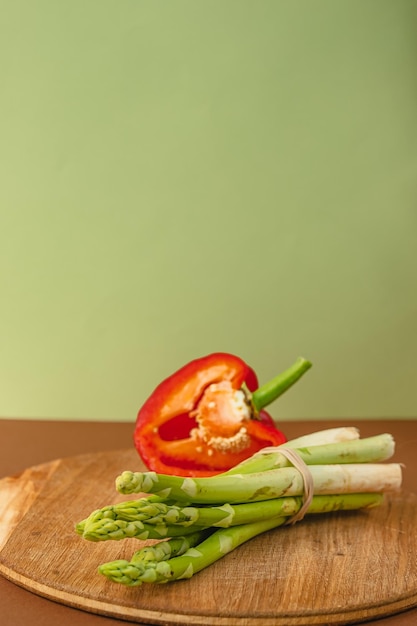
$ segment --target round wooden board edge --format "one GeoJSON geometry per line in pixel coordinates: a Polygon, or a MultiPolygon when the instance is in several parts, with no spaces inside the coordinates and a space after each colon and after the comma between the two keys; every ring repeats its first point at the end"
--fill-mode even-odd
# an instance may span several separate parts
{"type": "Polygon", "coordinates": [[[26,577],[8,568],[0,562],[0,572],[6,579],[28,591],[52,601],[83,611],[136,623],[160,626],[262,626],[333,626],[363,623],[371,620],[394,615],[411,609],[417,605],[417,593],[402,597],[387,605],[382,603],[371,607],[356,608],[350,611],[328,613],[324,615],[320,614],[307,614],[299,616],[284,615],[249,617],[198,615],[194,615],[183,613],[163,613],[146,609],[123,607],[55,589],[26,577]]]}
{"type": "Polygon", "coordinates": [[[55,460],[32,466],[13,476],[8,476],[0,478],[0,511],[2,523],[0,527],[0,553],[11,535],[38,496],[44,484],[58,467],[61,463],[61,459],[55,459],[55,460]],[[19,508],[11,505],[19,503],[19,508]]]}

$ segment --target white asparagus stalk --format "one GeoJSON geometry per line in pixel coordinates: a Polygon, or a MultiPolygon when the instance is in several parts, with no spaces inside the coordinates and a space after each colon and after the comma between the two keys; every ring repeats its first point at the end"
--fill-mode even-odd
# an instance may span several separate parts
{"type": "MultiPolygon", "coordinates": [[[[396,491],[400,489],[402,481],[402,466],[398,463],[388,463],[384,464],[372,463],[359,463],[355,464],[349,464],[310,466],[309,467],[313,480],[314,488],[314,493],[321,494],[364,493],[372,491],[379,492],[385,492],[396,491]]],[[[299,472],[296,481],[298,483],[297,487],[292,486],[290,490],[302,488],[302,480],[299,472]]]]}
{"type": "Polygon", "coordinates": [[[282,447],[288,447],[295,448],[316,445],[322,445],[330,443],[334,443],[359,439],[360,433],[356,427],[335,427],[337,428],[326,429],[301,436],[282,444],[282,447]]]}

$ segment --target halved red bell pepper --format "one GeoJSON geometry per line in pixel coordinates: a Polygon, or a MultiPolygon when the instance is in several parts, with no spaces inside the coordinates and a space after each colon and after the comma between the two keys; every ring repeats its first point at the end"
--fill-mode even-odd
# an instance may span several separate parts
{"type": "Polygon", "coordinates": [[[258,382],[254,371],[239,357],[226,353],[214,353],[190,362],[158,385],[139,411],[134,432],[134,444],[142,459],[149,469],[161,473],[185,476],[210,476],[227,470],[267,446],[275,446],[285,442],[287,437],[276,427],[272,418],[263,408],[274,400],[293,384],[312,364],[301,358],[290,368],[267,384],[258,389],[258,382]]]}

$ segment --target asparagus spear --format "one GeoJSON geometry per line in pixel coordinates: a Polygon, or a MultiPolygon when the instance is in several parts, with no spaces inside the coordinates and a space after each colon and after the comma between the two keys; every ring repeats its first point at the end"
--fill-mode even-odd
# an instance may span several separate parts
{"type": "Polygon", "coordinates": [[[99,572],[114,582],[122,583],[131,586],[135,586],[145,583],[163,583],[176,580],[189,578],[206,567],[218,560],[245,542],[262,533],[284,524],[286,521],[286,517],[276,517],[216,531],[195,547],[188,550],[182,555],[164,561],[142,561],[138,562],[121,560],[105,563],[99,566],[99,572]]]}
{"type": "Polygon", "coordinates": [[[281,448],[293,448],[307,465],[328,464],[372,463],[388,460],[395,452],[395,443],[392,435],[388,433],[362,439],[355,439],[338,442],[314,445],[306,445],[300,446],[300,440],[296,441],[296,448],[294,442],[288,442],[280,446],[264,448],[233,468],[224,473],[228,475],[243,473],[261,472],[276,468],[289,466],[291,462],[280,452],[281,448]]]}
{"type": "Polygon", "coordinates": [[[176,538],[160,541],[156,544],[151,546],[146,546],[134,553],[131,562],[136,564],[144,562],[158,562],[163,560],[167,560],[173,557],[182,555],[189,549],[200,543],[210,535],[212,530],[206,530],[202,531],[197,531],[185,536],[181,536],[176,538]]]}
{"type": "MultiPolygon", "coordinates": [[[[138,472],[124,471],[116,480],[116,488],[120,493],[129,494],[142,492],[147,493],[151,492],[184,502],[197,504],[242,503],[303,494],[304,488],[303,478],[298,470],[293,467],[285,467],[251,474],[222,475],[200,478],[187,478],[150,472],[138,472]]],[[[313,482],[315,495],[330,494],[376,492],[398,489],[401,483],[401,464],[384,464],[358,463],[345,465],[314,465],[309,467],[313,482]]]]}
{"type": "MultiPolygon", "coordinates": [[[[143,517],[141,510],[141,500],[129,503],[128,519],[124,519],[124,508],[116,505],[114,509],[115,514],[121,513],[118,519],[101,518],[88,518],[84,521],[82,536],[86,539],[93,541],[118,540],[129,537],[136,537],[140,539],[155,538],[155,533],[152,537],[144,536],[144,532],[150,533],[149,525],[154,524],[159,538],[173,536],[172,532],[178,534],[188,532],[192,533],[195,529],[220,527],[224,528],[253,522],[271,517],[282,517],[291,518],[299,511],[303,503],[302,497],[288,497],[234,505],[226,504],[214,507],[182,507],[165,505],[166,513],[148,520],[147,524],[137,521],[133,512],[136,508],[138,512],[137,519],[143,517]],[[171,522],[175,514],[177,521],[171,522]],[[165,520],[170,519],[170,523],[165,520]]],[[[379,493],[350,494],[325,496],[314,496],[306,514],[315,514],[331,512],[339,510],[352,510],[376,507],[383,501],[383,495],[379,493]]]]}
{"type": "Polygon", "coordinates": [[[76,531],[85,539],[96,542],[110,540],[120,540],[134,537],[141,540],[156,539],[163,539],[183,536],[198,531],[205,529],[197,524],[192,527],[186,528],[178,525],[156,524],[149,524],[139,521],[112,520],[107,518],[90,523],[86,523],[76,526],[76,531]]]}

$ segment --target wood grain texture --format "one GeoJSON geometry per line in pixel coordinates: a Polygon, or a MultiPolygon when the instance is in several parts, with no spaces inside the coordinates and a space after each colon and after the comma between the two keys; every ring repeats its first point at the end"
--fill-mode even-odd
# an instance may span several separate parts
{"type": "Polygon", "coordinates": [[[72,457],[30,468],[18,476],[0,480],[0,572],[10,580],[40,595],[73,607],[134,622],[164,625],[223,626],[295,626],[349,624],[389,615],[417,605],[417,497],[412,493],[391,494],[382,507],[365,512],[343,512],[311,517],[292,527],[276,529],[250,541],[191,579],[164,585],[145,585],[129,588],[112,583],[97,573],[98,564],[114,559],[128,558],[144,543],[133,539],[116,542],[90,543],[75,535],[74,525],[94,509],[128,498],[115,493],[114,480],[122,470],[142,468],[134,450],[120,450],[72,457]]]}

